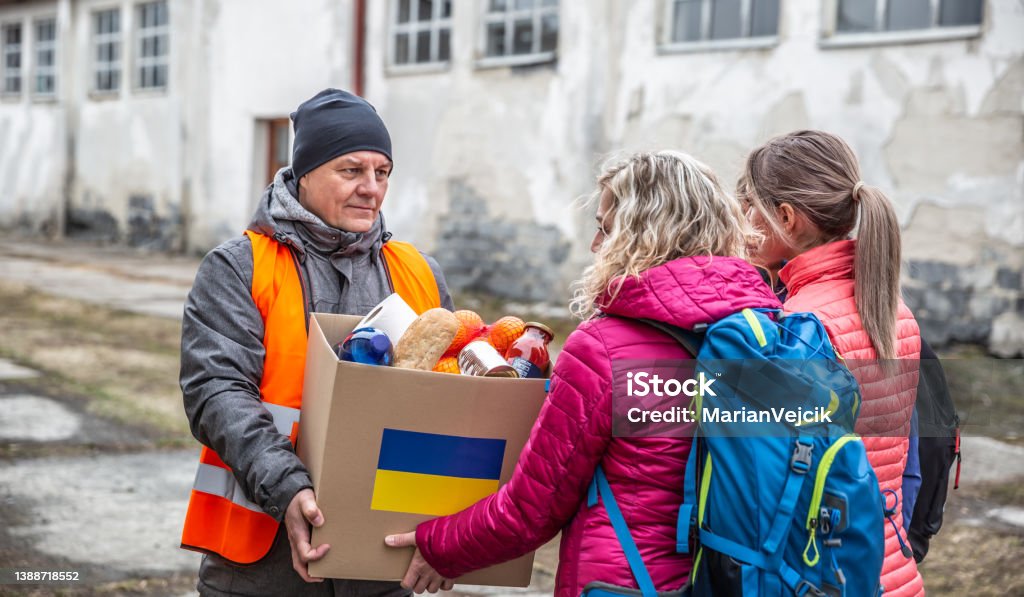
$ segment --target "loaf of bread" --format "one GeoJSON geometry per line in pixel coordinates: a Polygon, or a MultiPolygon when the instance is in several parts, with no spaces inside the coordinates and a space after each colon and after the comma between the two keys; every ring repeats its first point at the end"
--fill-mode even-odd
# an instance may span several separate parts
{"type": "Polygon", "coordinates": [[[459,328],[459,322],[452,312],[442,308],[434,308],[423,313],[412,323],[399,340],[394,351],[394,366],[398,367],[431,371],[454,338],[459,328]]]}

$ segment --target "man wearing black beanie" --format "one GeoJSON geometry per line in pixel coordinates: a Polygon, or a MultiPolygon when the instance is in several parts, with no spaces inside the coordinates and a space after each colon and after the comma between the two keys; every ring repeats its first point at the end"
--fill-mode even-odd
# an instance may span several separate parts
{"type": "Polygon", "coordinates": [[[182,547],[204,552],[197,588],[201,595],[342,595],[393,596],[410,594],[395,582],[336,580],[318,583],[307,574],[307,563],[323,557],[330,547],[310,545],[310,526],[323,524],[308,471],[296,455],[290,432],[299,415],[308,315],[312,312],[364,315],[394,291],[419,313],[437,306],[454,308],[438,263],[407,243],[392,241],[380,211],[393,167],[390,134],[374,108],[361,98],[340,90],[326,89],[300,105],[292,115],[295,133],[292,166],[279,171],[264,193],[246,233],[215,248],[203,260],[186,303],[183,320],[180,382],[191,430],[204,447],[183,530],[182,547]]]}

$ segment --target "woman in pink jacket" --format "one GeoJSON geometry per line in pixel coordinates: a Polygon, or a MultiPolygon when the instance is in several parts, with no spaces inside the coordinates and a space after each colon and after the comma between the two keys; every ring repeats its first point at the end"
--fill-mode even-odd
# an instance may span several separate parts
{"type": "Polygon", "coordinates": [[[709,169],[685,154],[664,151],[638,154],[607,169],[598,180],[597,230],[591,246],[596,262],[585,270],[572,306],[585,321],[568,337],[555,365],[549,393],[510,481],[494,494],[459,513],[420,524],[414,533],[387,537],[388,546],[418,546],[403,584],[420,592],[450,587],[451,580],[471,571],[515,558],[539,547],[562,531],[555,595],[577,597],[588,582],[601,581],[624,587],[637,587],[602,502],[588,508],[585,493],[600,463],[656,588],[665,591],[684,587],[691,567],[690,557],[676,553],[676,525],[691,438],[612,438],[612,365],[624,359],[666,360],[691,358],[672,338],[635,319],[648,318],[690,329],[697,324],[712,322],[748,307],[780,307],[779,302],[753,267],[743,260],[750,229],[737,202],[725,194],[709,169]]]}
{"type": "Polygon", "coordinates": [[[906,461],[908,438],[917,385],[920,333],[916,321],[900,298],[901,234],[892,204],[881,191],[862,182],[857,159],[847,144],[838,137],[821,131],[799,131],[772,139],[749,155],[737,192],[753,225],[763,234],[763,240],[752,253],[753,261],[777,273],[788,294],[783,307],[787,312],[814,312],[823,322],[837,352],[844,358],[862,387],[862,404],[855,431],[862,436],[869,458],[894,515],[885,525],[885,553],[881,581],[887,597],[923,596],[923,584],[902,529],[901,484],[906,461]],[[856,224],[856,241],[850,238],[856,224]]]}

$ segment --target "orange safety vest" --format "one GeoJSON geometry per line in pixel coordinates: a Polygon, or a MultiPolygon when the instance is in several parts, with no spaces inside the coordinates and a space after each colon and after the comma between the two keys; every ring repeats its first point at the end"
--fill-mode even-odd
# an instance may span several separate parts
{"type": "MultiPolygon", "coordinates": [[[[307,340],[305,302],[302,285],[293,255],[288,246],[264,235],[247,230],[253,251],[252,297],[263,318],[265,357],[260,389],[263,405],[271,414],[278,432],[288,436],[294,447],[299,423],[307,340]]],[[[203,446],[186,516],[181,543],[183,548],[204,552],[211,552],[237,564],[251,564],[265,556],[271,548],[280,523],[247,498],[228,467],[212,449],[203,446]]],[[[423,256],[409,243],[390,241],[383,245],[382,252],[392,287],[418,314],[440,305],[440,296],[432,271],[423,256]]]]}

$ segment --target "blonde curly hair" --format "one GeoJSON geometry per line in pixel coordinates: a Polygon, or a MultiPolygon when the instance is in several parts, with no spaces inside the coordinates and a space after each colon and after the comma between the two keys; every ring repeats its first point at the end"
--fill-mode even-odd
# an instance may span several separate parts
{"type": "Polygon", "coordinates": [[[613,301],[627,277],[637,278],[646,270],[685,256],[725,256],[745,258],[747,245],[755,242],[758,235],[748,223],[738,202],[724,191],[711,169],[688,154],[664,149],[657,152],[643,152],[607,162],[597,180],[597,188],[585,203],[592,206],[605,193],[609,194],[612,223],[596,253],[595,263],[584,270],[582,278],[575,283],[570,309],[574,315],[587,320],[607,305],[601,300],[613,301]]]}

